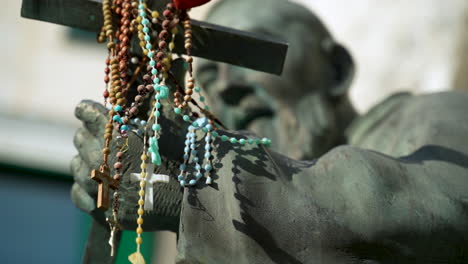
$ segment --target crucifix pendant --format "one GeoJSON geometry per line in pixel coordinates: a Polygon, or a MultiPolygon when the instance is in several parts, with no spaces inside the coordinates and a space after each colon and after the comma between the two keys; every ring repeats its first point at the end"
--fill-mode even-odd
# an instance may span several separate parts
{"type": "Polygon", "coordinates": [[[110,187],[114,190],[118,189],[118,181],[113,179],[110,175],[110,168],[105,164],[100,166],[100,170],[92,170],[91,174],[91,178],[99,183],[97,201],[97,208],[102,209],[100,210],[106,211],[109,207],[109,201],[110,187]]]}
{"type": "Polygon", "coordinates": [[[116,240],[117,232],[120,230],[122,230],[122,228],[119,224],[117,220],[116,214],[114,212],[114,219],[106,218],[107,223],[108,222],[110,229],[110,238],[108,242],[111,248],[111,251],[110,256],[112,256],[112,258],[115,254],[116,248],[115,238],[116,240]]]}

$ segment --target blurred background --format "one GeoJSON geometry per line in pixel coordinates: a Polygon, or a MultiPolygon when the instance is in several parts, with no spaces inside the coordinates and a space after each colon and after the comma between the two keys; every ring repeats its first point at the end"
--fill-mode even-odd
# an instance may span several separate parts
{"type": "MultiPolygon", "coordinates": [[[[2,34],[0,61],[0,189],[0,211],[4,213],[0,219],[0,257],[2,263],[80,263],[87,235],[90,219],[72,205],[68,194],[73,180],[69,171],[69,162],[76,153],[73,144],[74,131],[81,125],[74,117],[74,108],[81,99],[102,100],[104,62],[106,55],[106,47],[96,43],[94,34],[53,24],[20,18],[21,0],[3,0],[3,6],[0,10],[0,27],[2,34]]],[[[351,91],[352,101],[360,112],[365,112],[372,106],[389,95],[401,90],[424,93],[453,89],[468,89],[468,0],[380,0],[297,0],[319,15],[336,38],[344,44],[352,53],[358,66],[356,78],[351,91]]],[[[167,233],[148,234],[145,251],[151,255],[154,263],[174,263],[175,235],[167,233]]],[[[133,234],[125,233],[117,263],[128,263],[125,258],[133,248],[133,234]]],[[[209,4],[192,11],[192,18],[200,19],[211,8],[209,4]]]]}

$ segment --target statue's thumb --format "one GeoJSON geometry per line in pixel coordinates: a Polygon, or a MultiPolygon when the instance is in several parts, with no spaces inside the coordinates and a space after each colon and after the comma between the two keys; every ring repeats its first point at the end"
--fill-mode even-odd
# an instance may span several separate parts
{"type": "Polygon", "coordinates": [[[75,115],[78,119],[82,121],[84,125],[92,135],[98,135],[104,132],[105,125],[107,121],[106,112],[107,114],[107,109],[103,105],[90,100],[82,100],[77,106],[75,110],[75,115]]]}

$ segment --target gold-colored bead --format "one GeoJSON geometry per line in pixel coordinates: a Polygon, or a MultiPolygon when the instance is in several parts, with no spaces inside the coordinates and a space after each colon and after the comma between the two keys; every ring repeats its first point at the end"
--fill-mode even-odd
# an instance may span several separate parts
{"type": "Polygon", "coordinates": [[[142,198],[145,194],[145,191],[144,190],[140,190],[139,193],[139,194],[142,198]]]}
{"type": "Polygon", "coordinates": [[[146,178],[146,174],[147,176],[146,172],[142,171],[140,175],[141,175],[142,178],[146,178]]]}
{"type": "Polygon", "coordinates": [[[136,230],[137,235],[138,234],[142,234],[143,233],[143,229],[140,227],[139,226],[136,230]]]}
{"type": "Polygon", "coordinates": [[[146,163],[142,163],[140,167],[142,168],[140,169],[146,169],[147,166],[146,163]]]}
{"type": "Polygon", "coordinates": [[[170,42],[169,44],[169,48],[171,52],[175,47],[175,46],[174,42],[170,42]]]}
{"type": "Polygon", "coordinates": [[[143,27],[140,23],[137,27],[139,31],[142,31],[143,29],[143,27]]]}
{"type": "Polygon", "coordinates": [[[143,49],[145,50],[143,51],[144,55],[148,55],[148,50],[147,49],[143,49]]]}
{"type": "Polygon", "coordinates": [[[171,29],[171,33],[175,35],[179,32],[178,27],[175,27],[171,29]]]}
{"type": "Polygon", "coordinates": [[[137,214],[141,216],[142,215],[144,214],[144,210],[141,208],[139,208],[137,212],[137,214]]]}
{"type": "Polygon", "coordinates": [[[145,42],[144,41],[140,41],[139,43],[140,47],[145,47],[145,42]]]}
{"type": "Polygon", "coordinates": [[[138,204],[142,206],[144,205],[144,200],[143,199],[139,199],[138,204]]]}
{"type": "Polygon", "coordinates": [[[144,222],[143,218],[139,217],[137,220],[137,224],[140,225],[142,225],[144,222]]]}
{"type": "Polygon", "coordinates": [[[143,188],[146,186],[146,182],[144,181],[140,181],[140,187],[143,188]]]}
{"type": "Polygon", "coordinates": [[[102,154],[110,154],[110,148],[106,147],[107,148],[104,148],[102,152],[104,153],[102,154]]]}
{"type": "Polygon", "coordinates": [[[138,244],[142,244],[142,238],[141,237],[137,237],[136,239],[136,243],[138,244]]]}
{"type": "Polygon", "coordinates": [[[152,17],[154,18],[158,18],[159,16],[159,12],[157,11],[153,11],[151,14],[152,17]]]}
{"type": "MultiPolygon", "coordinates": [[[[140,23],[141,23],[142,19],[141,15],[140,17],[139,15],[136,19],[137,22],[140,23]]],[[[141,24],[141,31],[143,27],[141,24]]],[[[140,29],[140,26],[138,26],[138,29],[140,29]]]]}
{"type": "Polygon", "coordinates": [[[146,154],[142,154],[141,156],[141,160],[144,161],[148,158],[146,154]]]}

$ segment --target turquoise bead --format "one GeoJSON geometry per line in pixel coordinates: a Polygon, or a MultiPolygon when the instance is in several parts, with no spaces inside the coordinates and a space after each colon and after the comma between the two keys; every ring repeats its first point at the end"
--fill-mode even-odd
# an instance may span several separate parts
{"type": "Polygon", "coordinates": [[[205,107],[205,110],[209,111],[208,110],[210,109],[208,105],[205,105],[204,109],[205,107]]]}
{"type": "Polygon", "coordinates": [[[160,85],[156,85],[154,89],[155,89],[156,92],[160,92],[161,90],[161,89],[160,85]]]}
{"type": "Polygon", "coordinates": [[[199,93],[201,91],[200,86],[199,88],[198,86],[194,88],[195,92],[199,93]]]}
{"type": "Polygon", "coordinates": [[[203,127],[202,130],[205,134],[206,133],[208,132],[208,129],[205,127],[203,127]]]}
{"type": "Polygon", "coordinates": [[[205,166],[205,171],[211,171],[212,170],[212,166],[208,164],[206,165],[205,166]]]}
{"type": "Polygon", "coordinates": [[[154,78],[153,81],[154,84],[158,84],[160,82],[159,78],[154,78]]]}
{"type": "Polygon", "coordinates": [[[254,142],[254,139],[248,139],[248,143],[251,144],[255,143],[254,142]]]}
{"type": "Polygon", "coordinates": [[[183,188],[184,186],[185,188],[186,182],[185,180],[181,180],[180,183],[180,184],[183,188]]]}
{"type": "Polygon", "coordinates": [[[157,69],[155,68],[154,67],[151,71],[152,74],[155,75],[158,73],[157,69]]]}
{"type": "Polygon", "coordinates": [[[138,8],[142,10],[146,9],[144,8],[146,7],[142,4],[139,4],[138,8]]]}
{"type": "Polygon", "coordinates": [[[192,123],[192,126],[196,128],[199,127],[198,121],[197,123],[196,121],[192,123]]]}
{"type": "Polygon", "coordinates": [[[266,138],[262,138],[261,143],[263,144],[267,144],[268,143],[268,139],[266,138]]]}
{"type": "Polygon", "coordinates": [[[128,129],[129,129],[127,125],[122,125],[120,129],[124,131],[128,131],[128,129]]]}
{"type": "Polygon", "coordinates": [[[114,111],[118,112],[122,111],[122,107],[120,105],[116,105],[114,108],[114,111]]]}
{"type": "Polygon", "coordinates": [[[230,137],[230,142],[234,144],[237,143],[237,139],[233,137],[231,139],[230,137]]]}
{"type": "Polygon", "coordinates": [[[195,185],[196,184],[196,180],[194,179],[193,179],[189,181],[189,185],[195,185]]]}
{"type": "Polygon", "coordinates": [[[155,106],[157,110],[158,109],[161,108],[161,103],[160,102],[156,102],[155,106]]]}
{"type": "Polygon", "coordinates": [[[190,121],[190,117],[188,115],[184,115],[183,118],[183,120],[187,122],[190,121]]]}
{"type": "Polygon", "coordinates": [[[144,25],[148,24],[149,22],[150,21],[146,18],[144,18],[141,23],[144,25]]]}
{"type": "Polygon", "coordinates": [[[260,139],[256,139],[255,142],[255,143],[259,145],[260,143],[261,145],[261,140],[260,139]]]}
{"type": "Polygon", "coordinates": [[[177,114],[181,114],[181,109],[177,107],[175,109],[174,107],[174,112],[177,114]]]}
{"type": "Polygon", "coordinates": [[[184,176],[182,175],[178,175],[178,180],[180,181],[184,179],[184,176]]]}
{"type": "Polygon", "coordinates": [[[157,109],[154,114],[155,117],[160,117],[160,113],[157,109]]]}
{"type": "Polygon", "coordinates": [[[225,135],[221,136],[221,138],[222,141],[227,141],[228,139],[229,138],[225,135]]]}
{"type": "MultiPolygon", "coordinates": [[[[152,49],[152,44],[148,43],[147,43],[145,47],[147,47],[145,48],[149,50],[152,49]]],[[[152,52],[150,56],[150,53],[148,53],[148,57],[153,57],[154,55],[152,52]]]]}
{"type": "Polygon", "coordinates": [[[155,131],[160,131],[161,127],[159,124],[153,124],[152,129],[155,131]]]}
{"type": "Polygon", "coordinates": [[[169,92],[169,88],[167,86],[163,85],[159,88],[161,88],[160,93],[160,98],[163,99],[168,98],[169,92]]]}
{"type": "Polygon", "coordinates": [[[212,131],[211,133],[213,137],[218,137],[218,133],[216,131],[212,131]]]}
{"type": "Polygon", "coordinates": [[[114,115],[113,118],[113,120],[117,122],[121,119],[119,115],[114,115]]]}
{"type": "Polygon", "coordinates": [[[242,146],[243,145],[246,143],[246,140],[244,139],[240,139],[239,142],[242,146]]]}
{"type": "Polygon", "coordinates": [[[204,96],[200,96],[200,101],[203,102],[205,101],[205,97],[204,96]]]}
{"type": "Polygon", "coordinates": [[[144,27],[143,30],[144,33],[148,33],[149,32],[149,28],[148,27],[144,27]]]}
{"type": "Polygon", "coordinates": [[[149,35],[145,35],[144,40],[146,41],[150,41],[151,37],[149,35]]]}
{"type": "Polygon", "coordinates": [[[146,12],[143,10],[142,9],[139,13],[141,17],[145,17],[146,16],[146,12]]]}
{"type": "Polygon", "coordinates": [[[151,51],[149,51],[147,55],[150,59],[152,59],[154,55],[155,54],[151,51]]]}
{"type": "Polygon", "coordinates": [[[153,67],[157,64],[156,63],[154,60],[151,60],[149,64],[153,67]]]}

